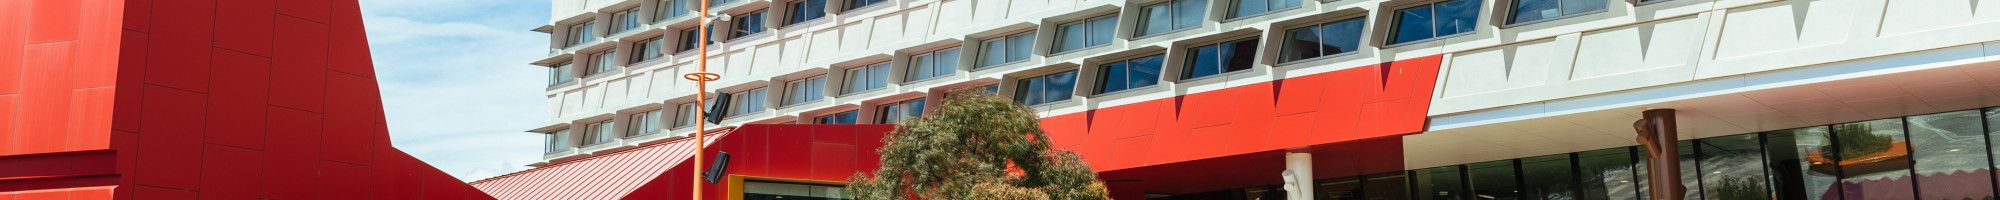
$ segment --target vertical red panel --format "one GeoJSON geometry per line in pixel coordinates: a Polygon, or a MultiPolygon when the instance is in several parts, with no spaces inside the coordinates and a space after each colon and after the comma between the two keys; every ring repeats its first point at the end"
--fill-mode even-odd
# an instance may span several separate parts
{"type": "Polygon", "coordinates": [[[371,107],[371,102],[379,102],[380,98],[368,98],[367,94],[376,92],[362,86],[376,84],[373,80],[348,74],[332,73],[327,75],[328,81],[327,98],[334,99],[328,102],[328,110],[326,110],[326,131],[323,136],[324,157],[330,160],[341,161],[364,165],[368,164],[370,153],[379,134],[375,131],[385,117],[376,113],[381,107],[371,107]]]}
{"type": "Polygon", "coordinates": [[[278,37],[276,43],[278,47],[274,53],[271,84],[271,104],[314,112],[322,111],[325,99],[325,66],[327,62],[328,46],[327,34],[328,30],[326,25],[288,16],[277,18],[276,23],[278,37]]]}
{"type": "Polygon", "coordinates": [[[200,140],[203,136],[204,124],[205,97],[200,94],[179,89],[156,86],[148,86],[145,92],[146,99],[142,114],[146,120],[141,125],[138,159],[135,175],[139,184],[159,187],[183,189],[197,189],[198,173],[200,166],[199,159],[190,159],[192,155],[199,155],[202,147],[200,140]]]}
{"type": "Polygon", "coordinates": [[[74,0],[54,1],[44,0],[31,3],[33,7],[29,9],[31,13],[29,27],[34,27],[34,31],[29,31],[27,43],[38,43],[58,41],[72,41],[78,39],[81,5],[81,0],[74,0]]]}
{"type": "Polygon", "coordinates": [[[272,50],[274,10],[274,2],[270,0],[216,0],[216,32],[215,46],[261,56],[270,56],[272,50]]]}
{"type": "Polygon", "coordinates": [[[146,75],[146,82],[197,92],[205,92],[207,89],[214,21],[214,0],[185,0],[172,3],[157,4],[151,9],[154,15],[151,36],[148,40],[149,45],[146,75]]]}
{"type": "Polygon", "coordinates": [[[316,183],[320,183],[318,173],[320,149],[320,135],[322,128],[322,118],[320,114],[279,107],[270,107],[269,112],[268,136],[270,145],[265,149],[269,158],[264,165],[266,170],[265,181],[270,182],[281,182],[289,184],[267,184],[264,189],[265,197],[281,199],[297,199],[308,198],[316,194],[316,183]]]}
{"type": "Polygon", "coordinates": [[[115,87],[120,89],[115,92],[114,109],[111,114],[112,122],[112,130],[137,131],[141,120],[140,108],[142,104],[141,89],[146,68],[148,47],[148,36],[143,33],[128,30],[123,32],[118,57],[119,61],[116,72],[116,82],[115,87]]]}
{"type": "MultiPolygon", "coordinates": [[[[140,32],[150,32],[151,17],[152,0],[124,0],[124,12],[122,15],[124,28],[140,32]]],[[[101,13],[103,14],[118,14],[116,13],[101,13]]],[[[127,39],[126,43],[133,42],[127,39]]]]}
{"type": "MultiPolygon", "coordinates": [[[[1278,80],[1273,83],[1276,95],[1274,110],[1276,115],[1286,115],[1318,111],[1323,96],[1331,92],[1330,83],[1331,77],[1323,75],[1311,75],[1278,80]]],[[[1332,95],[1345,95],[1339,92],[1332,95]]]]}
{"type": "Polygon", "coordinates": [[[283,14],[291,16],[296,16],[316,22],[325,23],[329,17],[328,6],[330,0],[277,0],[276,7],[277,12],[283,14]]]}
{"type": "Polygon", "coordinates": [[[793,152],[772,152],[774,153],[807,154],[813,155],[809,158],[811,162],[805,165],[796,165],[799,166],[811,166],[809,167],[802,167],[810,170],[810,176],[803,176],[812,179],[827,181],[845,181],[848,176],[857,171],[855,166],[858,149],[852,145],[824,143],[812,143],[809,151],[793,152]]]}
{"type": "Polygon", "coordinates": [[[1087,119],[1086,113],[1077,113],[1077,114],[1053,116],[1040,119],[1041,128],[1049,138],[1052,144],[1059,146],[1067,146],[1059,141],[1080,141],[1087,140],[1090,135],[1086,131],[1089,129],[1085,127],[1089,121],[1087,119]]]}
{"type": "Polygon", "coordinates": [[[74,41],[26,44],[22,60],[22,75],[30,80],[21,84],[19,113],[15,113],[23,123],[18,123],[16,139],[18,146],[11,147],[19,153],[43,153],[64,151],[62,142],[68,132],[66,120],[70,118],[68,109],[71,102],[72,89],[69,85],[69,71],[74,61],[74,41]]]}
{"type": "MultiPolygon", "coordinates": [[[[248,149],[218,145],[206,145],[205,151],[200,155],[202,159],[201,199],[257,199],[261,193],[259,188],[266,183],[260,178],[263,160],[261,153],[248,149]]],[[[275,184],[290,184],[288,183],[276,182],[275,184]]]]}
{"type": "Polygon", "coordinates": [[[358,1],[333,1],[329,4],[333,17],[331,23],[333,27],[330,37],[332,51],[328,55],[333,59],[329,61],[328,67],[331,71],[342,72],[367,77],[374,77],[372,60],[369,54],[368,42],[359,9],[358,1]]]}
{"type": "Polygon", "coordinates": [[[15,139],[20,133],[16,131],[15,126],[18,100],[15,100],[21,95],[0,95],[0,155],[12,155],[17,154],[13,147],[21,145],[15,143],[15,139]]]}
{"type": "MultiPolygon", "coordinates": [[[[794,133],[772,132],[768,139],[768,145],[748,145],[754,148],[756,146],[765,146],[769,155],[770,166],[811,166],[813,160],[812,155],[808,153],[813,146],[809,138],[800,133],[794,133]]],[[[799,167],[774,167],[769,169],[768,175],[778,177],[811,177],[811,169],[799,167]]],[[[708,163],[706,160],[700,163],[708,163]]]]}
{"type": "Polygon", "coordinates": [[[69,117],[65,145],[62,149],[68,151],[109,149],[111,117],[107,115],[111,112],[116,88],[104,87],[102,88],[74,89],[72,93],[70,107],[67,112],[69,117]]]}
{"type": "Polygon", "coordinates": [[[153,200],[196,200],[197,194],[191,191],[177,190],[151,187],[137,186],[134,189],[134,199],[153,200]]]}
{"type": "Polygon", "coordinates": [[[262,149],[265,141],[265,131],[269,75],[269,60],[263,57],[227,50],[219,50],[215,54],[213,87],[209,96],[209,126],[206,141],[213,143],[252,149],[262,149]]]}

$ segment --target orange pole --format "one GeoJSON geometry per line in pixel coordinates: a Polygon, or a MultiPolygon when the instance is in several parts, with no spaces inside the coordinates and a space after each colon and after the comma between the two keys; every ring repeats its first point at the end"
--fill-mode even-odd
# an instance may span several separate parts
{"type": "Polygon", "coordinates": [[[700,40],[696,41],[698,48],[698,63],[699,71],[685,75],[685,78],[698,82],[695,122],[698,128],[694,134],[695,150],[692,165],[693,200],[702,200],[703,170],[703,165],[700,161],[704,160],[705,146],[706,139],[705,134],[706,130],[705,125],[706,121],[705,117],[707,104],[706,83],[710,81],[718,80],[721,75],[708,72],[707,67],[708,53],[707,44],[710,40],[709,17],[709,4],[708,0],[702,0],[701,3],[697,29],[700,40]]]}

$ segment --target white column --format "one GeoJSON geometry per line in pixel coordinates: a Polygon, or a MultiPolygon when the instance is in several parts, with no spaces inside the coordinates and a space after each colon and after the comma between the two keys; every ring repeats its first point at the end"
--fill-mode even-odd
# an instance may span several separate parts
{"type": "Polygon", "coordinates": [[[1286,175],[1291,176],[1286,178],[1289,184],[1287,189],[1296,191],[1286,191],[1292,195],[1287,197],[1297,197],[1292,199],[1300,199],[1307,200],[1314,199],[1314,186],[1312,168],[1311,154],[1302,152],[1292,152],[1286,154],[1285,161],[1286,175]]]}

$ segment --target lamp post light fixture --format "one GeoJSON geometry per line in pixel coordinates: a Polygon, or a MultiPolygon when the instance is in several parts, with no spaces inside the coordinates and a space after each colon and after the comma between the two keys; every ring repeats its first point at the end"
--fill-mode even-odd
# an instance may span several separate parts
{"type": "MultiPolygon", "coordinates": [[[[703,199],[702,188],[704,179],[702,166],[699,162],[703,160],[703,154],[705,150],[706,136],[706,122],[705,115],[695,115],[697,130],[694,134],[695,152],[691,161],[697,163],[692,163],[692,195],[694,200],[703,199]]],[[[708,71],[708,42],[698,42],[698,71],[684,75],[685,79],[697,82],[697,88],[696,105],[707,105],[707,82],[719,80],[722,76],[708,71]]],[[[698,26],[700,41],[711,41],[712,29],[709,28],[714,21],[711,21],[708,1],[702,1],[698,26]]],[[[714,18],[718,21],[729,21],[731,16],[725,14],[714,18]]],[[[706,113],[706,106],[695,106],[697,113],[706,113]]]]}

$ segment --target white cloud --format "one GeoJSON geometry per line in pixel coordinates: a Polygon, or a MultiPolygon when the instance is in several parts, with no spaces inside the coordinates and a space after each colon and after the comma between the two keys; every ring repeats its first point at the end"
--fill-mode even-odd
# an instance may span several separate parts
{"type": "Polygon", "coordinates": [[[463,180],[474,180],[498,175],[525,168],[514,166],[538,161],[543,138],[539,135],[521,132],[546,122],[546,105],[542,93],[545,69],[525,64],[544,56],[548,35],[526,30],[546,22],[547,1],[523,0],[444,0],[436,1],[362,0],[362,8],[394,145],[420,159],[463,180]]]}

